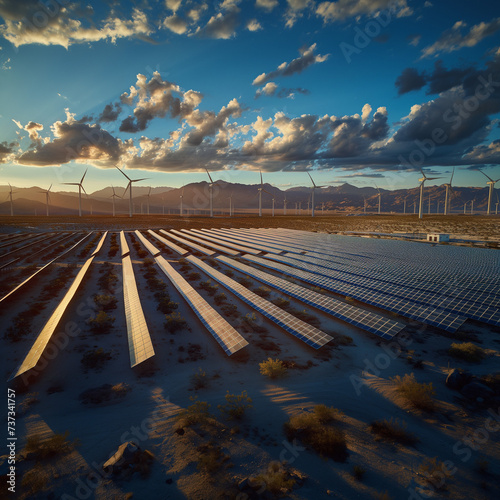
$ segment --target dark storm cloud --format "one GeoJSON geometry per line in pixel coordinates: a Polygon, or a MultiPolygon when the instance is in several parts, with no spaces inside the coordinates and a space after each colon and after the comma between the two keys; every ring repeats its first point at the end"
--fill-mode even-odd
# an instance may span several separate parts
{"type": "Polygon", "coordinates": [[[7,142],[5,141],[0,143],[0,163],[3,163],[8,155],[14,153],[15,148],[19,146],[20,145],[16,142],[7,142]]]}
{"type": "Polygon", "coordinates": [[[107,104],[101,113],[98,118],[98,122],[102,122],[107,123],[113,122],[117,120],[120,113],[121,113],[122,109],[119,103],[113,104],[107,104]]]}
{"type": "Polygon", "coordinates": [[[416,69],[412,68],[406,68],[396,80],[395,84],[399,95],[402,95],[411,91],[415,90],[419,90],[427,84],[426,77],[424,73],[419,73],[416,69]]]}

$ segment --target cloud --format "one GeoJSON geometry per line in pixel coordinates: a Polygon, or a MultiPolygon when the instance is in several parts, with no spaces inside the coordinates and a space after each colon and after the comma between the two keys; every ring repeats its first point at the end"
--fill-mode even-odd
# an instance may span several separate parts
{"type": "Polygon", "coordinates": [[[207,4],[203,3],[194,7],[187,11],[187,16],[191,21],[195,23],[198,22],[203,12],[208,9],[208,8],[207,4]]]}
{"type": "Polygon", "coordinates": [[[155,118],[163,118],[169,116],[173,118],[178,117],[182,118],[190,114],[198,106],[202,99],[202,95],[198,92],[191,90],[183,93],[177,85],[171,82],[163,81],[159,73],[155,71],[152,78],[148,82],[146,76],[141,74],[137,75],[137,80],[136,85],[131,87],[129,93],[123,93],[120,98],[123,105],[135,105],[133,113],[134,116],[130,116],[123,120],[120,126],[120,131],[133,133],[145,130],[149,124],[149,122],[155,118]]]}
{"type": "Polygon", "coordinates": [[[16,142],[11,142],[9,143],[5,141],[0,143],[0,163],[4,163],[8,161],[14,154],[14,149],[20,145],[16,142]]]}
{"type": "Polygon", "coordinates": [[[268,96],[273,95],[274,95],[278,87],[277,83],[272,82],[268,82],[262,89],[258,89],[256,93],[255,97],[258,97],[263,94],[268,96]]]}
{"type": "Polygon", "coordinates": [[[302,11],[314,5],[313,0],[287,0],[287,9],[285,13],[286,25],[289,28],[293,27],[298,18],[302,16],[302,11]]]}
{"type": "Polygon", "coordinates": [[[341,22],[353,17],[364,16],[371,16],[382,10],[388,9],[398,17],[405,17],[410,15],[414,12],[407,4],[406,0],[338,0],[335,2],[326,1],[318,4],[315,11],[316,15],[322,18],[324,23],[337,22],[341,22]]]}
{"type": "Polygon", "coordinates": [[[12,121],[16,124],[19,129],[27,131],[29,135],[30,140],[34,142],[35,142],[39,141],[40,137],[38,133],[39,130],[43,130],[43,125],[35,122],[31,121],[25,126],[24,126],[18,121],[14,119],[12,121]]]}
{"type": "Polygon", "coordinates": [[[412,68],[406,68],[396,80],[395,85],[398,90],[398,94],[402,95],[411,91],[415,90],[419,90],[426,85],[427,81],[426,78],[425,73],[419,73],[416,69],[412,68]]]}
{"type": "Polygon", "coordinates": [[[122,108],[119,103],[113,104],[107,104],[101,113],[98,118],[98,122],[102,122],[107,123],[117,121],[118,117],[122,110],[122,108]]]}
{"type": "Polygon", "coordinates": [[[496,140],[488,145],[480,145],[475,147],[469,152],[465,155],[465,159],[472,160],[476,163],[479,162],[493,163],[497,165],[500,163],[500,140],[496,140]]]}
{"type": "Polygon", "coordinates": [[[253,32],[258,31],[262,29],[262,27],[258,21],[256,20],[258,19],[252,19],[247,22],[246,27],[249,31],[253,32]]]}
{"type": "Polygon", "coordinates": [[[316,47],[316,43],[307,48],[301,48],[299,51],[301,55],[297,58],[288,63],[284,62],[279,65],[277,69],[267,74],[263,73],[254,79],[253,84],[259,86],[279,76],[290,76],[296,73],[300,73],[311,65],[323,62],[327,60],[330,54],[324,55],[314,54],[316,47]]]}
{"type": "Polygon", "coordinates": [[[13,68],[10,66],[11,58],[7,58],[2,64],[1,66],[1,70],[9,70],[13,68]]]}
{"type": "Polygon", "coordinates": [[[485,38],[494,34],[500,29],[500,16],[488,22],[482,22],[476,25],[472,26],[468,32],[464,34],[463,32],[467,25],[464,21],[458,21],[449,29],[443,32],[440,38],[433,44],[426,47],[422,50],[421,58],[436,56],[440,53],[448,53],[459,50],[465,47],[472,47],[476,45],[485,38]]]}
{"type": "Polygon", "coordinates": [[[305,95],[311,94],[309,93],[311,92],[307,89],[306,89],[298,87],[294,88],[282,88],[277,92],[276,96],[279,98],[289,98],[294,99],[296,94],[299,93],[305,95]]]}
{"type": "Polygon", "coordinates": [[[0,5],[0,15],[4,20],[4,24],[0,26],[0,35],[17,47],[27,44],[60,45],[66,48],[74,44],[107,40],[113,43],[120,38],[136,37],[147,40],[153,31],[148,22],[146,14],[138,8],[133,9],[131,19],[124,19],[111,14],[98,27],[91,20],[93,13],[92,7],[88,6],[82,11],[77,4],[65,3],[64,7],[55,2],[51,3],[49,7],[42,3],[31,0],[20,2],[16,0],[4,0],[0,5]],[[82,17],[83,21],[76,17],[82,17]]]}
{"type": "Polygon", "coordinates": [[[421,39],[421,35],[419,34],[411,34],[413,35],[409,35],[407,38],[409,44],[415,47],[419,44],[421,39]]]}
{"type": "MultiPolygon", "coordinates": [[[[90,125],[74,119],[74,115],[67,110],[67,116],[65,122],[57,121],[50,127],[55,139],[39,141],[35,148],[24,152],[17,158],[17,163],[36,166],[43,166],[63,164],[73,160],[82,161],[111,166],[117,162],[121,154],[121,141],[115,138],[96,124],[90,125]]],[[[34,124],[34,131],[41,129],[34,124]]]]}
{"type": "Polygon", "coordinates": [[[180,17],[176,15],[173,15],[168,17],[163,21],[163,25],[171,31],[179,35],[184,34],[187,30],[188,24],[185,20],[180,17]]]}
{"type": "Polygon", "coordinates": [[[182,2],[182,0],[165,0],[165,3],[166,7],[175,13],[179,8],[182,2]]]}
{"type": "Polygon", "coordinates": [[[278,0],[256,0],[256,7],[261,8],[269,12],[273,10],[278,4],[278,0]]]}
{"type": "Polygon", "coordinates": [[[239,9],[234,8],[223,14],[220,12],[214,16],[212,16],[205,26],[196,32],[197,36],[202,37],[218,39],[229,39],[233,37],[239,24],[239,9]]]}

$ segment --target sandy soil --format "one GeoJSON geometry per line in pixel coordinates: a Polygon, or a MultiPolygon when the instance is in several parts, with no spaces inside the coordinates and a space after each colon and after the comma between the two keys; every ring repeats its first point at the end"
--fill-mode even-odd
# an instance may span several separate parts
{"type": "MultiPolygon", "coordinates": [[[[60,349],[34,383],[17,389],[17,450],[21,453],[29,435],[39,434],[44,437],[68,431],[70,439],[79,439],[81,444],[70,453],[39,463],[29,460],[19,460],[16,498],[81,498],[114,499],[187,498],[192,499],[243,498],[236,485],[244,478],[266,471],[272,461],[285,461],[309,477],[301,487],[288,494],[292,499],[373,499],[386,490],[392,499],[411,498],[408,488],[416,484],[418,494],[440,496],[417,470],[427,457],[453,462],[444,497],[461,500],[492,498],[500,485],[497,474],[500,464],[499,432],[484,432],[490,408],[471,405],[444,384],[449,368],[463,367],[480,376],[499,371],[499,331],[469,320],[457,333],[488,350],[488,357],[478,365],[456,360],[446,353],[453,340],[436,329],[404,321],[408,338],[402,351],[393,359],[384,354],[387,343],[292,299],[290,305],[315,315],[322,330],[338,337],[346,335],[353,339],[351,346],[333,343],[317,352],[257,314],[257,323],[266,328],[265,334],[241,330],[243,317],[254,311],[223,288],[229,303],[237,305],[239,315],[229,320],[249,342],[244,355],[228,358],[161,272],[157,276],[165,282],[172,301],[179,303],[178,312],[187,320],[189,327],[172,335],[163,329],[164,318],[143,274],[143,261],[128,240],[142,303],[156,354],[151,370],[130,370],[121,281],[116,287],[117,308],[110,313],[116,318],[110,334],[93,335],[86,321],[94,314],[92,296],[99,291],[97,283],[105,263],[111,262],[118,276],[122,276],[120,255],[109,258],[110,240],[109,236],[60,324],[75,322],[81,332],[60,349]],[[295,449],[285,440],[283,425],[289,417],[322,403],[342,410],[339,426],[346,432],[349,457],[345,464],[326,459],[298,444],[295,449]],[[102,476],[102,465],[117,447],[135,436],[142,448],[152,451],[156,458],[146,479],[137,473],[125,480],[102,476]],[[397,395],[391,377],[413,372],[419,382],[433,382],[439,410],[429,414],[412,409],[397,395]],[[368,428],[370,422],[387,418],[400,419],[420,440],[414,447],[376,440],[368,428]],[[218,422],[204,428],[186,428],[183,435],[176,434],[178,412],[190,405],[194,395],[211,405],[210,411],[218,422]],[[217,410],[227,392],[238,394],[246,389],[254,404],[241,421],[229,421],[217,410]],[[127,384],[131,390],[121,399],[90,406],[80,401],[81,392],[106,384],[127,384]],[[198,470],[199,447],[214,440],[230,458],[220,470],[210,475],[198,470]],[[259,374],[259,363],[270,356],[312,367],[291,369],[287,377],[273,381],[259,374]],[[112,357],[99,369],[84,370],[80,361],[85,351],[100,347],[112,357]],[[208,387],[194,391],[191,378],[200,368],[207,373],[208,387]],[[352,477],[355,464],[367,470],[361,482],[352,477]],[[477,463],[481,459],[487,460],[490,473],[478,473],[477,463]],[[465,449],[467,437],[472,439],[469,454],[456,452],[465,449]],[[369,364],[379,366],[375,373],[364,372],[369,364]],[[199,346],[199,356],[188,353],[191,346],[199,346]],[[423,360],[423,369],[414,369],[414,360],[423,360]]],[[[264,217],[263,226],[277,225],[326,231],[348,230],[346,224],[361,231],[407,231],[408,223],[392,216],[348,218],[326,217],[313,220],[264,217]]],[[[14,297],[0,312],[1,330],[5,330],[14,316],[28,308],[63,265],[79,262],[78,249],[44,274],[29,290],[14,297]]],[[[62,290],[33,321],[32,335],[16,343],[0,339],[4,381],[12,373],[63,294],[62,290]]],[[[441,230],[455,229],[462,234],[494,233],[495,223],[486,218],[456,217],[447,220],[425,219],[423,225],[439,224],[441,230]]],[[[134,227],[207,227],[207,219],[159,220],[144,217],[133,221],[134,227]]],[[[255,219],[241,218],[230,221],[214,218],[209,226],[255,227],[255,219]]],[[[110,218],[83,222],[95,229],[107,228],[110,218]]],[[[171,252],[162,255],[180,271],[179,258],[171,252]]],[[[56,229],[63,221],[52,218],[42,230],[56,229]]],[[[114,222],[112,228],[132,226],[126,218],[114,222]]],[[[212,296],[196,286],[204,298],[217,309],[212,296]]],[[[196,283],[208,279],[195,267],[191,268],[202,276],[196,283]]],[[[412,230],[423,229],[416,220],[412,230]]],[[[273,291],[270,299],[283,296],[273,291]]],[[[16,229],[28,227],[18,223],[16,229]]]]}

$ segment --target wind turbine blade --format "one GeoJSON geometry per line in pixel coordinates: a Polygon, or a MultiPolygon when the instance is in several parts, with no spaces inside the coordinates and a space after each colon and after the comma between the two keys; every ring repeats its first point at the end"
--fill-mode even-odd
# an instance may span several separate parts
{"type": "Polygon", "coordinates": [[[128,181],[130,182],[128,183],[126,188],[122,196],[123,197],[124,197],[127,191],[131,185],[132,181],[128,181]]]}
{"type": "Polygon", "coordinates": [[[137,182],[149,179],[150,178],[140,178],[142,179],[138,179],[130,180],[130,182],[137,182]]]}
{"type": "Polygon", "coordinates": [[[120,168],[115,165],[115,169],[116,168],[130,181],[131,180],[120,168]]]}
{"type": "Polygon", "coordinates": [[[453,167],[452,176],[451,174],[450,183],[450,187],[453,179],[453,178],[455,170],[455,167],[453,167]]]}
{"type": "Polygon", "coordinates": [[[81,188],[87,196],[89,196],[84,187],[83,186],[82,184],[81,187],[81,188]]]}
{"type": "Polygon", "coordinates": [[[308,176],[309,176],[314,188],[318,187],[316,186],[313,179],[312,178],[312,177],[309,172],[307,172],[308,176]]]}
{"type": "Polygon", "coordinates": [[[486,174],[481,170],[480,169],[476,169],[481,173],[488,179],[492,182],[497,182],[495,181],[494,181],[486,174]]]}
{"type": "Polygon", "coordinates": [[[64,185],[75,185],[77,186],[81,184],[79,183],[61,183],[64,185]]]}
{"type": "Polygon", "coordinates": [[[47,191],[48,192],[49,192],[52,186],[52,183],[47,191]]]}
{"type": "Polygon", "coordinates": [[[259,170],[260,174],[261,186],[263,185],[263,179],[261,170],[259,170]]]}
{"type": "Polygon", "coordinates": [[[209,172],[208,169],[205,169],[207,174],[209,178],[211,183],[213,184],[213,181],[209,172]]]}
{"type": "Polygon", "coordinates": [[[80,182],[81,183],[83,183],[83,181],[86,175],[88,169],[86,169],[84,173],[80,182]]]}

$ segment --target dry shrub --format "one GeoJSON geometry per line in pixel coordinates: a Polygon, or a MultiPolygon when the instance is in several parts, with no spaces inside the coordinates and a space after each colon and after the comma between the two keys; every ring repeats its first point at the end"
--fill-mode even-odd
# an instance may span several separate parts
{"type": "Polygon", "coordinates": [[[396,384],[398,393],[415,408],[430,412],[435,411],[435,402],[433,398],[435,391],[432,383],[424,384],[426,383],[418,383],[415,378],[414,373],[410,374],[406,374],[402,377],[398,375],[391,380],[396,384]]]}

